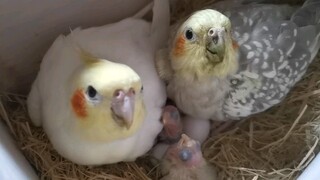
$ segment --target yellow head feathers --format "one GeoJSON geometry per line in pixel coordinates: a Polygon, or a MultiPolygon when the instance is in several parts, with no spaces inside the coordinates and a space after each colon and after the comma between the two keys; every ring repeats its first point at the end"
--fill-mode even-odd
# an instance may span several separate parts
{"type": "Polygon", "coordinates": [[[173,47],[170,53],[172,69],[177,73],[189,76],[194,76],[198,78],[215,76],[220,77],[224,77],[235,72],[238,66],[236,57],[237,53],[236,45],[233,41],[231,35],[231,22],[226,16],[219,12],[211,9],[207,9],[205,10],[197,11],[186,20],[180,27],[173,42],[173,47]]]}
{"type": "Polygon", "coordinates": [[[137,131],[144,120],[145,114],[145,108],[142,95],[142,84],[139,75],[131,68],[123,64],[116,63],[103,59],[96,58],[82,50],[79,57],[84,63],[82,67],[74,74],[73,79],[74,84],[71,91],[70,104],[76,121],[74,122],[80,135],[94,141],[110,141],[125,138],[131,135],[137,131]]]}

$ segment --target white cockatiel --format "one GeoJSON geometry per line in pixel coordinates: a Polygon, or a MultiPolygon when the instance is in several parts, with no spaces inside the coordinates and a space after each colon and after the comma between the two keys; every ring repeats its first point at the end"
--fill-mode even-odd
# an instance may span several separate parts
{"type": "Polygon", "coordinates": [[[255,1],[250,2],[243,0],[224,0],[202,10],[196,11],[174,30],[174,36],[170,41],[169,48],[158,52],[157,67],[159,74],[167,83],[167,89],[168,97],[174,101],[179,109],[185,114],[184,121],[186,134],[199,141],[204,141],[208,135],[210,127],[208,119],[219,121],[238,120],[256,113],[262,112],[279,103],[284,99],[290,90],[303,76],[319,49],[320,43],[320,0],[307,0],[302,6],[298,7],[288,5],[260,4],[255,1]]]}
{"type": "Polygon", "coordinates": [[[166,101],[165,86],[158,76],[154,66],[155,51],[165,45],[169,29],[169,0],[155,0],[153,4],[153,18],[151,23],[136,17],[143,15],[148,9],[143,10],[133,18],[127,18],[116,23],[81,30],[79,27],[66,36],[59,36],[48,51],[43,60],[38,74],[34,82],[28,98],[28,111],[34,124],[43,127],[55,149],[64,157],[78,164],[87,165],[96,165],[114,163],[122,161],[132,161],[144,154],[151,149],[159,132],[164,128],[160,120],[163,107],[166,101]]]}

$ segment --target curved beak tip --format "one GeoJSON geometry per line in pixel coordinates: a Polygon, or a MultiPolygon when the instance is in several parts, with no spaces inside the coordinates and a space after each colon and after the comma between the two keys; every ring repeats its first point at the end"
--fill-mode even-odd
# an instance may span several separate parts
{"type": "Polygon", "coordinates": [[[128,119],[126,120],[125,118],[125,126],[127,130],[129,130],[133,123],[133,120],[132,119],[128,119]]]}
{"type": "Polygon", "coordinates": [[[179,142],[180,145],[184,145],[185,144],[191,140],[186,134],[182,134],[181,137],[180,141],[179,142]]]}

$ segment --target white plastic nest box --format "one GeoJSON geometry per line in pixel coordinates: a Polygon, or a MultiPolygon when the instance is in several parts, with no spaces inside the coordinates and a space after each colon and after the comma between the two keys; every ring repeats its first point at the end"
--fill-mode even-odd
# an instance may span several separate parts
{"type": "MultiPolygon", "coordinates": [[[[0,37],[1,41],[0,46],[0,91],[6,90],[7,91],[28,92],[30,85],[34,78],[37,72],[37,65],[41,60],[44,54],[57,36],[62,33],[68,33],[72,29],[78,27],[86,28],[92,26],[98,26],[117,21],[132,15],[150,2],[149,0],[110,0],[106,1],[96,0],[85,0],[81,1],[75,0],[71,0],[67,1],[63,0],[48,1],[36,0],[27,0],[23,1],[13,0],[2,0],[0,3],[0,37]]],[[[3,180],[34,180],[38,179],[35,172],[19,150],[2,122],[0,122],[0,179],[3,180]]],[[[320,155],[318,155],[304,172],[297,180],[320,180],[320,155]]]]}

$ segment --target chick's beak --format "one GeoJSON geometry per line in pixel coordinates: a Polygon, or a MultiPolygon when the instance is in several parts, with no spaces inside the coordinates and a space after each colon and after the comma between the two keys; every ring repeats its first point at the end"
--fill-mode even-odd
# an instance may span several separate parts
{"type": "Polygon", "coordinates": [[[180,148],[187,147],[192,147],[195,142],[194,140],[193,140],[185,134],[182,134],[181,137],[180,141],[178,142],[178,146],[182,147],[180,148]]]}
{"type": "Polygon", "coordinates": [[[192,139],[185,134],[182,134],[181,137],[180,142],[179,140],[178,146],[180,146],[180,148],[188,148],[192,150],[194,152],[201,152],[201,147],[200,142],[193,139],[192,139]]]}
{"type": "Polygon", "coordinates": [[[128,129],[130,128],[133,122],[134,113],[135,103],[135,93],[133,89],[132,88],[127,92],[126,92],[122,90],[117,90],[114,95],[113,100],[112,98],[111,108],[113,112],[117,117],[117,123],[119,123],[119,125],[124,126],[128,129]]]}
{"type": "Polygon", "coordinates": [[[183,134],[182,133],[181,138],[177,144],[170,146],[168,150],[168,154],[170,154],[169,158],[178,159],[185,162],[189,161],[189,163],[186,163],[192,166],[198,163],[200,159],[198,156],[201,154],[201,149],[200,144],[199,142],[192,139],[185,134],[183,134]]]}

